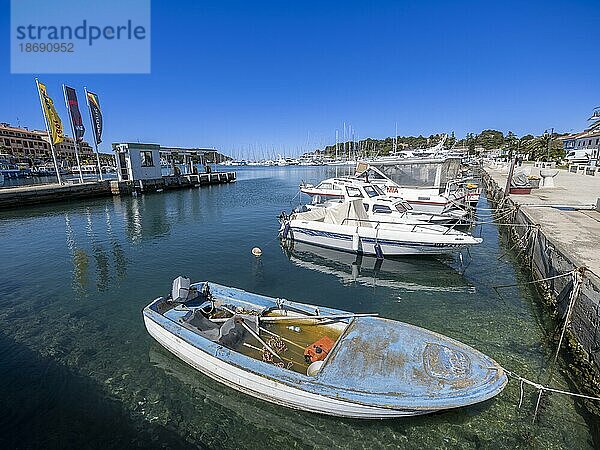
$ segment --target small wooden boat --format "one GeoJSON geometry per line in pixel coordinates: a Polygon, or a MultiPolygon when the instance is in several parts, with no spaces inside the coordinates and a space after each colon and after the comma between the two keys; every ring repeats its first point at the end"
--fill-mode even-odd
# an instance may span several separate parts
{"type": "Polygon", "coordinates": [[[161,345],[198,370],[217,381],[252,396],[290,408],[335,416],[374,419],[416,415],[465,406],[488,400],[501,392],[508,381],[503,369],[489,357],[455,340],[415,326],[366,314],[354,314],[340,310],[267,297],[207,282],[191,284],[189,279],[179,277],[174,282],[171,297],[158,297],[142,311],[147,330],[161,345]]]}

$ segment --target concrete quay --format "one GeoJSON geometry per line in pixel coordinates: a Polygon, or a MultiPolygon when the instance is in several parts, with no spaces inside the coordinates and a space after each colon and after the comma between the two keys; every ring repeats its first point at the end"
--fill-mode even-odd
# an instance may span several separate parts
{"type": "Polygon", "coordinates": [[[228,183],[236,180],[236,172],[214,172],[212,173],[193,174],[165,177],[140,181],[124,181],[110,180],[79,183],[33,185],[4,188],[0,189],[0,209],[13,208],[24,206],[56,202],[115,195],[130,195],[135,192],[142,193],[161,192],[165,190],[200,187],[201,186],[228,183]]]}
{"type": "MultiPolygon", "coordinates": [[[[494,207],[498,208],[497,215],[505,224],[517,245],[519,252],[529,265],[534,279],[556,278],[538,284],[559,325],[557,329],[562,331],[565,321],[569,322],[561,349],[567,349],[566,357],[574,370],[574,380],[584,392],[600,396],[600,212],[597,207],[600,194],[600,176],[593,176],[561,170],[555,178],[555,188],[532,189],[530,194],[521,195],[511,194],[506,198],[504,192],[508,175],[508,168],[485,167],[483,177],[489,199],[494,207]],[[585,266],[581,281],[574,275],[558,276],[585,266]]],[[[539,169],[529,166],[515,168],[515,174],[522,170],[528,175],[539,175],[539,169]]]]}
{"type": "Polygon", "coordinates": [[[110,181],[103,181],[101,182],[88,182],[73,184],[70,183],[61,185],[57,183],[52,184],[23,186],[6,188],[0,189],[0,209],[47,203],[59,201],[68,201],[78,199],[107,196],[111,196],[110,181]]]}

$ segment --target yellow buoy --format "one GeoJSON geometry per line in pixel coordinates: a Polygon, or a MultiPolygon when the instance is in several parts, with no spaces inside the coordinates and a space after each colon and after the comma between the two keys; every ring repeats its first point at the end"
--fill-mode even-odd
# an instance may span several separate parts
{"type": "Polygon", "coordinates": [[[255,256],[261,256],[262,254],[262,250],[258,247],[254,247],[252,250],[252,254],[255,256]]]}

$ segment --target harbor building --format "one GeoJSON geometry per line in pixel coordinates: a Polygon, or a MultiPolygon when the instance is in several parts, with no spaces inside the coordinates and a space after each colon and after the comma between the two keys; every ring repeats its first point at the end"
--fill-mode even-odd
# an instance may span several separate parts
{"type": "Polygon", "coordinates": [[[199,148],[165,147],[158,144],[138,143],[112,143],[119,181],[130,181],[158,179],[162,177],[162,169],[174,169],[177,165],[186,167],[185,173],[193,173],[194,164],[203,164],[218,163],[223,161],[227,158],[215,149],[199,148]]]}
{"type": "MultiPolygon", "coordinates": [[[[29,130],[28,128],[14,127],[7,123],[0,123],[0,153],[4,155],[8,155],[16,159],[35,161],[50,161],[52,157],[47,131],[35,130],[29,130]]],[[[69,166],[76,164],[75,149],[73,138],[65,136],[65,140],[55,146],[57,159],[62,160],[67,162],[69,166]]],[[[78,143],[79,155],[83,163],[89,161],[94,162],[94,155],[93,150],[87,142],[78,143]]]]}
{"type": "Polygon", "coordinates": [[[592,165],[597,165],[600,154],[600,108],[596,108],[589,120],[592,122],[590,127],[579,133],[567,135],[560,138],[563,142],[566,158],[573,160],[586,160],[592,165]]]}

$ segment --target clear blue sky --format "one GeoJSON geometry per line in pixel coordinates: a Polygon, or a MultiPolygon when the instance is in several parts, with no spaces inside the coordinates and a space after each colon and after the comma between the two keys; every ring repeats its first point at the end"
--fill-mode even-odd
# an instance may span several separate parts
{"type": "MultiPolygon", "coordinates": [[[[180,146],[214,146],[231,155],[249,147],[284,146],[288,152],[334,142],[336,128],[350,122],[361,138],[391,136],[397,121],[399,135],[414,135],[453,131],[459,136],[489,128],[521,134],[540,133],[550,126],[562,131],[582,130],[593,107],[600,105],[600,58],[598,54],[600,1],[452,1],[338,1],[157,1],[152,2],[152,73],[148,75],[42,75],[51,93],[60,100],[60,84],[64,82],[80,89],[86,85],[99,94],[105,117],[105,143],[102,150],[108,151],[110,141],[138,141],[180,146]]],[[[0,120],[39,128],[43,126],[33,75],[11,75],[9,63],[9,0],[1,0],[0,34],[4,50],[0,62],[0,120]]],[[[57,101],[63,118],[67,118],[61,101],[57,101]]]]}

